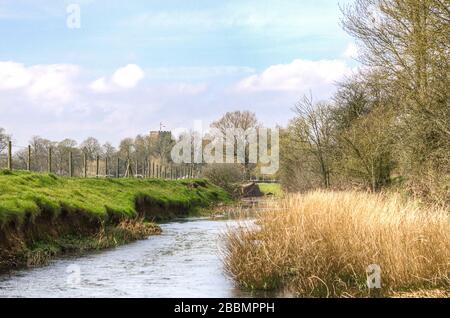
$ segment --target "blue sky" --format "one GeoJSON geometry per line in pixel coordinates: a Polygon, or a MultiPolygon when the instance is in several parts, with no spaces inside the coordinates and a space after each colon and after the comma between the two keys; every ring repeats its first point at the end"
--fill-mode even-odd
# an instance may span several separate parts
{"type": "Polygon", "coordinates": [[[343,32],[340,26],[341,13],[338,7],[350,1],[318,0],[237,1],[151,0],[142,1],[94,0],[64,1],[42,0],[0,0],[0,127],[6,128],[20,144],[26,143],[33,134],[56,140],[68,137],[80,141],[90,135],[98,137],[102,142],[109,141],[116,143],[122,138],[158,128],[161,121],[170,129],[181,127],[190,128],[194,120],[203,120],[206,125],[227,111],[248,109],[256,112],[261,121],[268,126],[278,124],[285,125],[293,115],[291,110],[297,99],[310,90],[317,99],[327,99],[334,90],[333,83],[349,73],[356,64],[353,59],[356,50],[351,38],[343,32]],[[68,29],[66,22],[68,16],[67,5],[77,3],[81,9],[81,29],[68,29]]]}

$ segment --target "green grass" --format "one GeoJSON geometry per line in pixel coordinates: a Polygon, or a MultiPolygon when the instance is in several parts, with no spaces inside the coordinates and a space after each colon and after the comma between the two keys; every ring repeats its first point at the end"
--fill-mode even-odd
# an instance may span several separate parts
{"type": "Polygon", "coordinates": [[[136,205],[137,200],[143,200],[162,207],[177,207],[189,211],[195,208],[206,207],[215,202],[230,201],[229,197],[224,190],[211,184],[206,180],[181,180],[173,181],[150,179],[93,179],[57,177],[51,174],[42,174],[19,171],[9,172],[11,171],[0,171],[0,226],[10,221],[21,223],[27,214],[32,218],[44,211],[57,215],[63,210],[70,213],[86,213],[97,218],[104,218],[111,214],[125,218],[132,218],[137,216],[136,205]]]}
{"type": "Polygon", "coordinates": [[[275,196],[276,197],[282,197],[283,195],[283,191],[280,184],[270,183],[263,183],[258,185],[262,193],[265,195],[271,194],[275,196]]]}

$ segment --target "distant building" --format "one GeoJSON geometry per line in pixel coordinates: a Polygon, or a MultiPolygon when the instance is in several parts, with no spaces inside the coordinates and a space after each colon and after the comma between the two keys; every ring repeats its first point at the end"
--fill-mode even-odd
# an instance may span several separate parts
{"type": "Polygon", "coordinates": [[[171,131],[150,131],[150,139],[153,143],[153,141],[170,140],[172,139],[172,135],[171,131]]]}
{"type": "Polygon", "coordinates": [[[159,164],[166,163],[170,161],[170,152],[172,148],[173,143],[172,138],[172,131],[150,131],[150,142],[152,146],[152,151],[151,160],[159,164]]]}

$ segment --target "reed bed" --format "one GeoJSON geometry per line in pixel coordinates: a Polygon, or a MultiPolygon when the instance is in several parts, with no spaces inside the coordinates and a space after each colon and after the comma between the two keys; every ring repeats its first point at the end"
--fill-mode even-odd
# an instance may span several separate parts
{"type": "Polygon", "coordinates": [[[422,290],[439,290],[438,294],[447,294],[450,289],[450,216],[447,209],[433,207],[425,208],[415,201],[406,201],[399,196],[356,192],[332,192],[318,191],[305,194],[290,195],[274,204],[273,208],[259,214],[253,224],[246,223],[229,229],[225,235],[224,257],[225,269],[240,287],[257,290],[282,290],[300,297],[353,297],[392,296],[422,290]],[[374,264],[380,267],[381,288],[368,289],[368,266],[374,264]]]}

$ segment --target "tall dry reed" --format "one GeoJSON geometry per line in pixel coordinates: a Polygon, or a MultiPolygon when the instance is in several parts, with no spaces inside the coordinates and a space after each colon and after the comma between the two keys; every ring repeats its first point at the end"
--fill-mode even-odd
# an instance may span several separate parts
{"type": "Polygon", "coordinates": [[[378,295],[391,295],[395,293],[427,289],[437,289],[448,291],[450,287],[450,216],[447,210],[436,208],[424,208],[414,201],[406,202],[394,194],[389,196],[356,192],[329,192],[319,191],[303,195],[291,195],[278,202],[273,211],[261,213],[254,224],[232,228],[227,232],[224,253],[225,268],[231,277],[241,286],[252,289],[284,289],[302,297],[344,297],[378,295]],[[367,285],[367,266],[377,264],[381,269],[381,289],[370,290],[367,285]]]}

